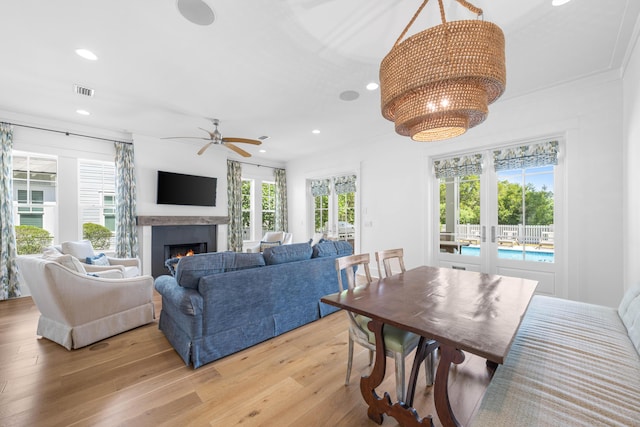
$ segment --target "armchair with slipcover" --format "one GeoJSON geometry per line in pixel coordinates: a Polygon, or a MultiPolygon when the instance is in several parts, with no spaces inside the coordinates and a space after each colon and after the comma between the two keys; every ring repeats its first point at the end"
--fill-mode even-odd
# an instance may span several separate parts
{"type": "Polygon", "coordinates": [[[18,256],[16,260],[20,274],[41,314],[37,328],[37,335],[58,343],[69,350],[80,348],[120,333],[151,322],[155,319],[153,299],[153,278],[149,276],[138,276],[126,279],[120,269],[112,269],[97,273],[87,273],[84,269],[84,265],[71,255],[56,254],[51,251],[42,257],[18,256]]]}
{"type": "Polygon", "coordinates": [[[246,252],[252,253],[256,253],[263,252],[264,248],[280,245],[292,244],[292,233],[285,232],[281,231],[270,231],[265,233],[265,234],[261,240],[257,245],[251,246],[246,248],[246,252]]]}

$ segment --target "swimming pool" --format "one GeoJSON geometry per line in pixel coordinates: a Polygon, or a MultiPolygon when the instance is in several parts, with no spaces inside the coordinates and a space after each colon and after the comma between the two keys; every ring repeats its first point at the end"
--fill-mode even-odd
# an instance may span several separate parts
{"type": "MultiPolygon", "coordinates": [[[[498,258],[503,259],[532,261],[533,262],[547,262],[554,263],[554,252],[538,251],[523,251],[521,250],[498,248],[498,258]]],[[[461,255],[480,256],[480,247],[462,247],[461,255]]]]}

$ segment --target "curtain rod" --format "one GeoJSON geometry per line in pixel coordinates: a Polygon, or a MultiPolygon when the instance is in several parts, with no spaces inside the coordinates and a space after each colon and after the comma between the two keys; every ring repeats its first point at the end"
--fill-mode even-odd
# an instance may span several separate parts
{"type": "Polygon", "coordinates": [[[89,135],[74,133],[66,131],[63,131],[46,128],[39,127],[8,122],[1,122],[14,126],[39,130],[57,133],[64,134],[67,136],[76,136],[105,141],[129,144],[133,144],[133,141],[121,141],[119,140],[100,137],[89,135]]]}
{"type": "Polygon", "coordinates": [[[274,169],[283,169],[285,168],[269,166],[253,163],[240,161],[236,161],[239,163],[244,164],[251,165],[259,167],[264,167],[274,169]]]}

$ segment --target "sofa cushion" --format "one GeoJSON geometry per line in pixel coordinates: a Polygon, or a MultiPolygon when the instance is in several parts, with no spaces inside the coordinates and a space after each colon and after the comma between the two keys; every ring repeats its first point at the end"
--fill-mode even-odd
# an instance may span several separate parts
{"type": "Polygon", "coordinates": [[[628,290],[624,295],[618,308],[618,314],[622,320],[627,330],[629,336],[634,346],[640,355],[640,285],[636,285],[628,290]]]}
{"type": "Polygon", "coordinates": [[[312,257],[314,258],[334,256],[343,256],[352,254],[353,250],[352,246],[346,241],[334,241],[324,240],[313,246],[313,250],[312,257]]]}
{"type": "Polygon", "coordinates": [[[92,257],[95,255],[94,250],[90,241],[88,240],[83,240],[81,241],[69,241],[61,243],[62,253],[71,255],[80,260],[84,260],[88,257],[92,257]]]}
{"type": "Polygon", "coordinates": [[[56,250],[52,249],[48,249],[44,251],[42,257],[44,259],[56,262],[71,270],[79,273],[86,274],[86,270],[82,264],[78,259],[73,256],[69,254],[62,254],[56,250]]]}
{"type": "Polygon", "coordinates": [[[223,252],[199,254],[180,258],[176,269],[175,278],[179,285],[186,288],[197,289],[200,278],[206,276],[219,273],[263,266],[265,265],[264,258],[261,253],[245,253],[223,252]]]}
{"type": "Polygon", "coordinates": [[[266,265],[271,265],[311,259],[312,249],[310,243],[297,243],[295,244],[277,246],[265,249],[263,254],[266,265]]]}

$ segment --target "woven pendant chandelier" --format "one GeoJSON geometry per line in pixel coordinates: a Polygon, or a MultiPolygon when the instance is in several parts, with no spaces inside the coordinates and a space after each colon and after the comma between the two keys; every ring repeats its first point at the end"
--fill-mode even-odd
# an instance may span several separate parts
{"type": "Polygon", "coordinates": [[[442,0],[438,0],[442,24],[427,29],[400,42],[429,0],[424,0],[388,54],[381,62],[380,79],[382,116],[395,123],[395,129],[398,134],[411,137],[414,141],[434,141],[452,138],[481,123],[486,119],[489,105],[501,96],[505,89],[506,80],[505,57],[505,42],[502,30],[495,24],[482,20],[482,10],[463,0],[455,0],[477,15],[479,19],[446,22],[442,0]]]}

